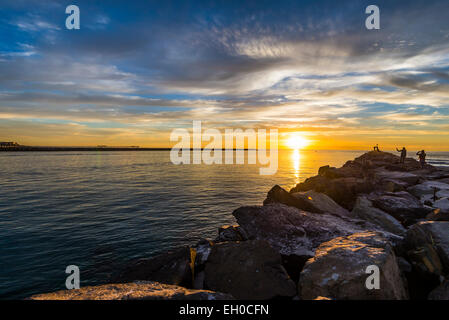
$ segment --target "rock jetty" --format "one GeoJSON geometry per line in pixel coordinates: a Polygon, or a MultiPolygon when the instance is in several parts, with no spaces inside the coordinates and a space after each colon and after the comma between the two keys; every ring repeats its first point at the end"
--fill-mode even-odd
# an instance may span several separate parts
{"type": "Polygon", "coordinates": [[[136,261],[117,274],[110,284],[33,296],[29,299],[263,299],[352,300],[368,299],[387,300],[424,299],[449,299],[449,170],[428,165],[422,168],[416,160],[409,158],[402,164],[398,156],[384,152],[372,151],[346,163],[340,168],[325,166],[319,169],[318,175],[309,178],[288,191],[278,186],[271,188],[262,206],[244,206],[233,211],[237,225],[219,227],[217,237],[212,240],[205,239],[191,246],[187,246],[152,258],[136,261]],[[372,274],[366,271],[370,265],[379,268],[378,288],[367,286],[367,279],[372,274]]]}

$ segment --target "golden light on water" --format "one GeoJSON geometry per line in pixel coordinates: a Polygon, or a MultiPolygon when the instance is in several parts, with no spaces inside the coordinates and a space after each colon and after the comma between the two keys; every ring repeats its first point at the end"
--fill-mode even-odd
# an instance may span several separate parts
{"type": "Polygon", "coordinates": [[[309,140],[305,138],[305,137],[298,133],[291,133],[289,137],[286,142],[286,144],[289,148],[294,149],[296,150],[301,149],[309,145],[309,140]]]}
{"type": "Polygon", "coordinates": [[[299,149],[294,149],[292,155],[293,173],[295,177],[296,182],[294,183],[299,183],[300,177],[300,168],[301,158],[299,149]]]}

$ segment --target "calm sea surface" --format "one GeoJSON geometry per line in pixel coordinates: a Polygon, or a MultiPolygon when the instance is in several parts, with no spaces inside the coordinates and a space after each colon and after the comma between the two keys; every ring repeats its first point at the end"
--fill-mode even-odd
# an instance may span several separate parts
{"type": "MultiPolygon", "coordinates": [[[[270,188],[276,183],[288,189],[308,177],[316,174],[319,167],[323,165],[341,166],[346,161],[362,154],[362,151],[280,151],[279,156],[279,170],[274,176],[259,176],[259,165],[186,165],[176,166],[171,163],[168,151],[140,151],[136,152],[52,152],[0,153],[0,299],[23,298],[35,293],[49,292],[65,288],[65,267],[72,264],[79,265],[81,272],[81,286],[107,282],[111,274],[131,259],[151,256],[183,244],[193,244],[202,237],[215,238],[219,225],[235,223],[231,211],[243,205],[261,204],[270,188]]],[[[449,153],[429,153],[429,161],[437,165],[449,165],[449,153]]]]}

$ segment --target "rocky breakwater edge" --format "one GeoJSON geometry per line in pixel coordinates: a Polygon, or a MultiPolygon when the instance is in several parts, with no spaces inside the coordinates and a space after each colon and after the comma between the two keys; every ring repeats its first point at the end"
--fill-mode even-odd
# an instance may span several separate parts
{"type": "Polygon", "coordinates": [[[416,160],[409,158],[402,164],[394,154],[372,151],[348,162],[340,168],[325,166],[320,168],[318,174],[297,185],[289,191],[277,186],[271,188],[262,206],[246,206],[238,208],[232,213],[238,224],[219,227],[216,239],[204,239],[191,246],[187,246],[150,258],[132,262],[111,279],[111,284],[35,295],[29,299],[173,299],[182,300],[277,299],[394,300],[417,299],[449,300],[449,170],[429,165],[422,168],[416,160]],[[368,289],[366,285],[367,274],[366,268],[372,265],[379,267],[379,289],[368,289]]]}

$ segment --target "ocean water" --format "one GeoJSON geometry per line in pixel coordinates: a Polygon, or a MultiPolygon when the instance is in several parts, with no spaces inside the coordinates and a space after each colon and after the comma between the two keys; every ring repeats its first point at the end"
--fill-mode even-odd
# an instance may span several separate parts
{"type": "MultiPolygon", "coordinates": [[[[81,267],[81,286],[105,283],[113,273],[120,269],[131,259],[148,257],[184,244],[193,244],[201,238],[215,238],[218,226],[235,223],[231,212],[240,206],[261,204],[270,188],[276,183],[288,189],[308,177],[315,175],[321,165],[342,166],[346,161],[361,155],[364,151],[294,151],[286,150],[279,153],[279,168],[276,174],[271,176],[259,176],[259,165],[172,165],[168,151],[108,152],[50,152],[0,153],[0,299],[15,299],[27,297],[33,294],[65,289],[65,267],[72,264],[81,267]]],[[[449,165],[449,153],[435,153],[428,156],[430,162],[439,165],[449,165]]]]}

